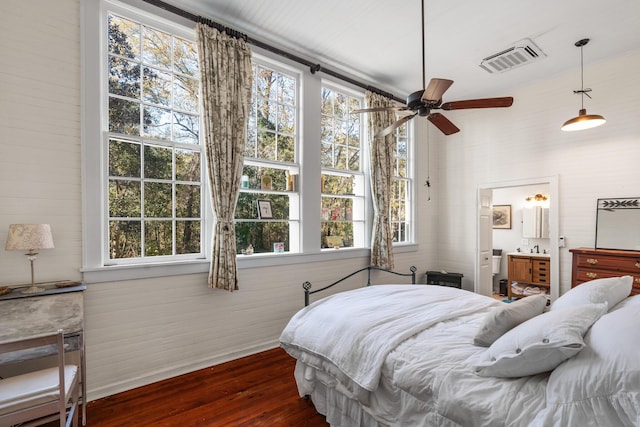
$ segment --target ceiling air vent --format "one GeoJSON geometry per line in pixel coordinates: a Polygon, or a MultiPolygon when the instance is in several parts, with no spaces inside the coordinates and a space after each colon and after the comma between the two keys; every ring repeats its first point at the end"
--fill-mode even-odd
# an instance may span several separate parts
{"type": "Polygon", "coordinates": [[[490,73],[501,73],[543,58],[546,56],[530,39],[524,39],[514,44],[514,46],[487,57],[482,60],[480,67],[490,73]]]}

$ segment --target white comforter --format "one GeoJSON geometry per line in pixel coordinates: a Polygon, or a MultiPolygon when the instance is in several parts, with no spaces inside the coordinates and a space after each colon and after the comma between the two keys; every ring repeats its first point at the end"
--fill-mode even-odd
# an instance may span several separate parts
{"type": "Polygon", "coordinates": [[[476,375],[467,360],[486,349],[473,345],[473,336],[489,309],[501,302],[469,292],[440,286],[376,285],[327,297],[298,312],[290,321],[281,336],[281,346],[297,359],[296,378],[300,394],[310,394],[316,406],[333,426],[388,426],[528,425],[532,418],[545,406],[545,390],[548,374],[516,379],[483,378],[476,375]]]}
{"type": "Polygon", "coordinates": [[[356,385],[367,391],[374,391],[379,384],[381,366],[388,354],[406,339],[439,322],[476,312],[498,303],[472,293],[465,292],[464,304],[460,299],[460,291],[450,287],[399,285],[378,285],[337,294],[323,299],[298,312],[291,320],[280,336],[281,346],[293,356],[313,366],[322,363],[331,363],[341,378],[346,376],[356,385]],[[339,317],[344,320],[339,322],[334,321],[339,317]]]}

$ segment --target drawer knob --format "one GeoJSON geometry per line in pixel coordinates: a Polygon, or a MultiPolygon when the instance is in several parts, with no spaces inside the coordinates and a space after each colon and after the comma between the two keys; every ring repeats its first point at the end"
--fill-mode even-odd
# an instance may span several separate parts
{"type": "Polygon", "coordinates": [[[635,265],[637,268],[640,268],[640,262],[636,262],[635,265]]]}
{"type": "Polygon", "coordinates": [[[640,278],[636,277],[634,279],[634,283],[640,284],[640,278]]]}
{"type": "Polygon", "coordinates": [[[594,279],[598,277],[596,273],[591,272],[587,272],[586,275],[588,277],[592,279],[594,279]]]}
{"type": "Polygon", "coordinates": [[[589,258],[585,261],[588,263],[594,265],[598,263],[598,260],[594,258],[589,258]]]}

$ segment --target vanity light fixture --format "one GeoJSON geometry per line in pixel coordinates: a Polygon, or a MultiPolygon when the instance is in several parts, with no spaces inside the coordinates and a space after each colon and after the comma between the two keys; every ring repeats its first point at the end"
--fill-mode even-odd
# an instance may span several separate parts
{"type": "Polygon", "coordinates": [[[530,196],[525,199],[528,202],[533,202],[531,201],[539,202],[543,202],[549,199],[548,198],[546,195],[544,195],[539,193],[533,196],[530,196]]]}
{"type": "Polygon", "coordinates": [[[561,128],[564,131],[574,131],[588,129],[599,126],[607,122],[603,116],[594,114],[587,114],[584,105],[584,96],[591,97],[588,93],[592,90],[589,88],[584,89],[583,66],[583,47],[588,43],[590,39],[581,39],[575,43],[575,47],[580,47],[581,59],[581,89],[572,91],[575,94],[581,94],[581,108],[577,117],[575,117],[565,122],[561,128]]]}

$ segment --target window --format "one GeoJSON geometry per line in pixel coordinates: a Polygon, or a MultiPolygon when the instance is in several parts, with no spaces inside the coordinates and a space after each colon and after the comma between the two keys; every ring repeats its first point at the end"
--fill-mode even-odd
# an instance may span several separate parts
{"type": "MultiPolygon", "coordinates": [[[[83,235],[83,272],[88,282],[112,281],[177,274],[203,273],[209,270],[213,216],[208,198],[204,150],[200,144],[199,77],[194,29],[171,21],[173,15],[139,10],[128,1],[88,0],[84,3],[82,56],[83,66],[83,205],[85,228],[83,235]]],[[[367,255],[370,208],[362,115],[350,113],[364,104],[364,93],[305,74],[305,69],[268,56],[253,56],[254,87],[248,128],[243,173],[235,220],[240,268],[283,263],[307,262],[316,254],[323,258],[367,255]],[[258,254],[286,253],[281,257],[250,257],[240,255],[250,247],[258,254]],[[316,104],[306,116],[301,106],[302,98],[316,104]],[[329,247],[349,247],[355,250],[338,255],[329,247]],[[258,214],[258,200],[264,214],[258,214]],[[306,255],[294,258],[286,254],[306,255]]],[[[399,128],[392,215],[396,242],[410,243],[415,229],[411,215],[412,176],[409,128],[399,128]]]]}
{"type": "Polygon", "coordinates": [[[296,184],[299,173],[296,154],[298,135],[297,127],[298,107],[298,77],[293,73],[277,69],[273,66],[262,63],[254,58],[252,96],[248,124],[244,166],[239,198],[236,207],[235,220],[237,250],[238,254],[275,252],[299,252],[299,197],[296,184]],[[258,201],[269,202],[271,216],[259,215],[259,206],[258,201]]]}
{"type": "Polygon", "coordinates": [[[197,51],[193,42],[146,24],[109,11],[108,16],[108,85],[106,130],[104,129],[108,167],[107,188],[107,221],[106,258],[111,263],[141,262],[166,257],[202,257],[202,156],[199,141],[199,77],[197,51]]]}
{"type": "Polygon", "coordinates": [[[394,239],[395,243],[407,243],[412,240],[411,219],[411,177],[412,175],[409,170],[409,159],[408,152],[410,142],[408,125],[405,123],[396,130],[396,146],[394,152],[394,162],[392,182],[391,207],[390,215],[394,239]]]}
{"type": "Polygon", "coordinates": [[[365,247],[365,178],[362,170],[361,125],[361,118],[359,114],[355,114],[351,112],[362,107],[362,98],[325,85],[322,89],[321,98],[322,102],[321,113],[321,248],[340,247],[365,247]]]}

